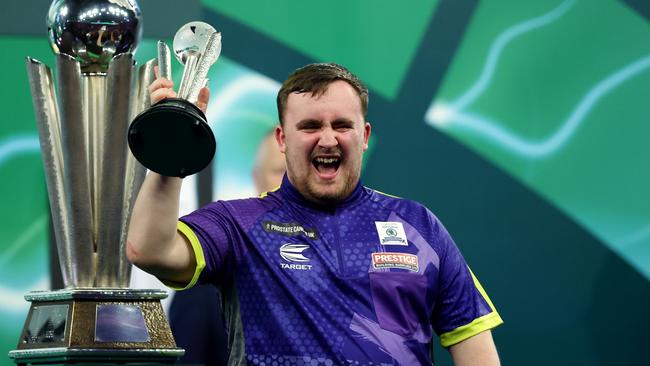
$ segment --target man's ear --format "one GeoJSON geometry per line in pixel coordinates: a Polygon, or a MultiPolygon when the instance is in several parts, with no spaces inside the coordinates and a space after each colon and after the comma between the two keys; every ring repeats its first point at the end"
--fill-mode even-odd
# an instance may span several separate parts
{"type": "Polygon", "coordinates": [[[286,149],[285,135],[284,134],[281,124],[278,124],[275,129],[275,136],[280,152],[285,153],[286,149]]]}

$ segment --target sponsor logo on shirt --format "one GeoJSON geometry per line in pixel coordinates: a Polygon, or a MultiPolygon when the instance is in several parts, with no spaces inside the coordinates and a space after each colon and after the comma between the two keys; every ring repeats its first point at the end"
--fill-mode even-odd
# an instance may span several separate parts
{"type": "Polygon", "coordinates": [[[280,255],[284,260],[291,263],[280,263],[281,268],[285,269],[300,270],[311,270],[312,265],[306,264],[301,264],[311,260],[302,253],[306,250],[310,248],[307,244],[286,243],[282,245],[279,249],[280,255]]]}
{"type": "Polygon", "coordinates": [[[408,242],[406,236],[403,226],[402,222],[380,222],[376,221],[375,223],[380,241],[380,245],[398,245],[407,246],[408,242]]]}
{"type": "Polygon", "coordinates": [[[419,270],[419,266],[418,257],[415,255],[406,253],[388,252],[379,252],[377,253],[372,253],[372,260],[373,268],[377,269],[386,268],[398,268],[410,270],[416,272],[419,270]]]}
{"type": "Polygon", "coordinates": [[[262,224],[265,231],[271,233],[276,233],[281,234],[287,236],[295,236],[303,234],[311,239],[318,239],[318,233],[315,229],[305,228],[301,225],[296,223],[281,223],[270,221],[264,221],[262,224]]]}

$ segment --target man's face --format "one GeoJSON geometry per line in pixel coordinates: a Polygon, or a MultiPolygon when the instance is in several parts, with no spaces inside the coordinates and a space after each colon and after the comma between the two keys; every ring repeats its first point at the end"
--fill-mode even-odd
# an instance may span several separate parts
{"type": "Polygon", "coordinates": [[[345,81],[340,80],[331,83],[323,95],[315,97],[310,93],[293,93],[289,95],[283,117],[284,126],[276,128],[276,136],[280,149],[286,156],[288,177],[291,182],[306,199],[321,204],[329,204],[341,202],[352,192],[359,180],[363,153],[367,150],[371,128],[369,123],[365,122],[359,97],[355,89],[345,81]]]}

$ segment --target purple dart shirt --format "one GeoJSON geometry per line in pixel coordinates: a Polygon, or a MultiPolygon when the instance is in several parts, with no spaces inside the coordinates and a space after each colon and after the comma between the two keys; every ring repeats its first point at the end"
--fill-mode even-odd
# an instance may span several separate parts
{"type": "Polygon", "coordinates": [[[415,202],[386,195],[358,185],[347,200],[335,207],[323,208],[306,201],[285,177],[280,188],[258,198],[215,202],[180,219],[179,229],[191,242],[197,258],[197,269],[189,287],[198,282],[216,284],[221,288],[230,349],[230,365],[432,365],[432,333],[438,334],[443,346],[448,347],[503,322],[442,224],[428,209],[415,202]]]}

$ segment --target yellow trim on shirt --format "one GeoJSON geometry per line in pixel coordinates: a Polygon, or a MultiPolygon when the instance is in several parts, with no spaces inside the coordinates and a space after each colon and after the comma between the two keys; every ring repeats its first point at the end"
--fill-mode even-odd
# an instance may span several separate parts
{"type": "Polygon", "coordinates": [[[504,322],[503,321],[497,312],[492,312],[476,319],[470,323],[459,327],[449,332],[442,334],[440,338],[441,345],[446,348],[458,343],[482,332],[496,327],[504,322]]]}
{"type": "Polygon", "coordinates": [[[269,191],[262,192],[259,196],[259,198],[265,198],[268,194],[269,193],[277,191],[280,187],[280,186],[277,187],[269,191]]]}
{"type": "Polygon", "coordinates": [[[492,311],[485,315],[475,319],[470,323],[459,327],[449,332],[445,333],[440,336],[441,345],[446,348],[460,342],[486,330],[493,329],[504,322],[496,310],[492,302],[476,277],[468,267],[475,286],[488,304],[492,311]]]}
{"type": "Polygon", "coordinates": [[[394,195],[393,195],[382,192],[375,189],[372,190],[375,191],[375,192],[385,196],[389,196],[388,197],[401,199],[402,198],[394,195]]]}
{"type": "Polygon", "coordinates": [[[206,264],[204,253],[198,238],[191,228],[186,224],[184,222],[178,221],[177,228],[178,232],[188,240],[195,255],[196,261],[197,264],[191,281],[185,285],[179,282],[165,281],[160,281],[165,285],[175,290],[183,290],[188,289],[194,286],[198,280],[200,275],[206,264]]]}

